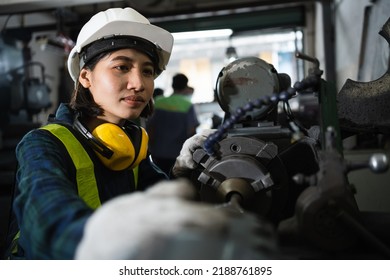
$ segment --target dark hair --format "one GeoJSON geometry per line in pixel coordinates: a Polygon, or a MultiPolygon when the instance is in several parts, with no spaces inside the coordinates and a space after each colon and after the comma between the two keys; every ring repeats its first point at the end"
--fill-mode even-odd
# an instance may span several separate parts
{"type": "MultiPolygon", "coordinates": [[[[95,117],[104,114],[104,110],[94,100],[92,95],[88,89],[83,87],[81,83],[77,80],[74,91],[73,91],[70,102],[70,107],[84,116],[95,117]]],[[[113,52],[106,52],[98,55],[89,61],[84,67],[92,71],[100,60],[104,57],[108,55],[113,52]]],[[[146,118],[152,115],[154,111],[154,102],[152,97],[147,105],[141,113],[140,116],[146,118]]]]}
{"type": "Polygon", "coordinates": [[[172,82],[172,88],[175,90],[183,90],[187,88],[188,78],[187,79],[186,75],[179,73],[174,76],[172,82]]]}
{"type": "Polygon", "coordinates": [[[159,96],[162,96],[164,94],[164,90],[161,88],[155,88],[154,90],[153,97],[155,98],[159,96]]]}

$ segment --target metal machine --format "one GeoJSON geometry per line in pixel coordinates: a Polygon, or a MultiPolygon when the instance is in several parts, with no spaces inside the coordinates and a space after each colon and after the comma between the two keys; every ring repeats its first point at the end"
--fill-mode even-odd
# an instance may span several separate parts
{"type": "MultiPolygon", "coordinates": [[[[342,140],[337,113],[337,95],[333,88],[321,78],[322,72],[316,59],[302,54],[296,54],[300,58],[311,61],[313,65],[306,78],[290,87],[289,77],[285,74],[279,74],[273,66],[260,59],[253,57],[241,58],[227,65],[220,73],[217,80],[217,98],[220,106],[225,112],[223,123],[206,141],[203,147],[196,150],[192,156],[198,167],[191,175],[192,180],[198,187],[200,199],[211,203],[229,205],[242,212],[251,212],[273,225],[281,246],[279,253],[281,258],[297,257],[302,258],[350,258],[357,254],[357,258],[390,258],[388,234],[382,234],[379,238],[371,229],[372,223],[367,223],[367,219],[359,209],[354,197],[354,188],[348,182],[348,172],[363,168],[369,168],[375,173],[388,171],[388,158],[383,154],[374,154],[368,162],[348,162],[343,158],[342,140]],[[310,95],[318,100],[318,124],[305,128],[302,121],[296,118],[289,105],[289,100],[303,94],[310,95]]],[[[388,30],[388,21],[383,30],[388,30]]],[[[388,94],[389,88],[388,82],[386,86],[388,94]]]]}

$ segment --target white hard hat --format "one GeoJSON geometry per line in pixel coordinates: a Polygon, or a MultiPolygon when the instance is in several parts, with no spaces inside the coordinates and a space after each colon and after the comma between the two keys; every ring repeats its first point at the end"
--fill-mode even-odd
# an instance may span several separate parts
{"type": "Polygon", "coordinates": [[[78,36],[75,47],[71,51],[68,58],[68,70],[74,82],[77,81],[81,69],[85,63],[85,57],[80,57],[85,50],[83,48],[89,45],[93,46],[97,44],[90,53],[89,59],[105,51],[129,47],[132,48],[137,48],[142,51],[147,53],[157,65],[156,77],[164,70],[169,60],[171,54],[173,43],[173,37],[171,33],[157,26],[150,24],[149,20],[132,8],[113,8],[100,12],[93,16],[82,28],[78,36]]]}

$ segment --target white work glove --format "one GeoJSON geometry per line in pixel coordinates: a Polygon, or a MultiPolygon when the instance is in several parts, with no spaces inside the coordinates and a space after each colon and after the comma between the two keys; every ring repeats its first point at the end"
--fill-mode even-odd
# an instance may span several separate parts
{"type": "Polygon", "coordinates": [[[176,178],[181,177],[187,177],[188,172],[192,170],[197,166],[193,159],[193,155],[194,151],[198,148],[203,147],[203,144],[207,138],[209,136],[217,130],[213,129],[205,129],[200,133],[196,134],[185,141],[183,145],[179,155],[176,159],[175,163],[172,169],[172,173],[176,178]]]}
{"type": "Polygon", "coordinates": [[[162,251],[169,250],[166,241],[189,232],[203,232],[210,236],[222,236],[227,227],[228,220],[233,212],[215,208],[213,205],[187,200],[195,197],[196,193],[195,189],[187,179],[178,179],[176,180],[160,182],[146,191],[120,196],[109,201],[96,210],[86,224],[84,235],[78,247],[75,255],[75,259],[145,259],[152,258],[161,253],[161,248],[167,247],[162,251]]]}

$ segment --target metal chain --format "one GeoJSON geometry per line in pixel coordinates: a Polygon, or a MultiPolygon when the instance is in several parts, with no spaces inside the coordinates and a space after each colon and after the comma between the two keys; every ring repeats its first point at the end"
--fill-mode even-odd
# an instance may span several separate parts
{"type": "Polygon", "coordinates": [[[262,97],[249,102],[242,107],[237,108],[235,112],[217,129],[217,131],[208,136],[204,143],[204,149],[209,156],[215,156],[218,149],[218,142],[223,139],[227,131],[243,117],[246,113],[250,112],[254,109],[273,104],[276,105],[280,101],[286,102],[295,95],[299,91],[305,90],[310,88],[314,88],[318,86],[320,81],[319,76],[315,75],[310,75],[301,81],[296,82],[293,87],[287,88],[289,89],[283,91],[278,94],[274,93],[274,94],[262,97]]]}

